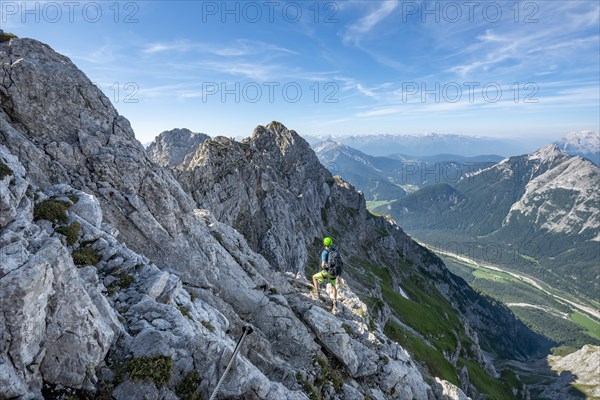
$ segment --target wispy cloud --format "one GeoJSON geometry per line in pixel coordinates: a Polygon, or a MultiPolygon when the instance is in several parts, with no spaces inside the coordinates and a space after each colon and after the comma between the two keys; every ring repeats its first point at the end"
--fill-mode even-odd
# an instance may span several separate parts
{"type": "Polygon", "coordinates": [[[363,35],[367,34],[394,11],[401,4],[396,0],[385,0],[380,3],[379,7],[371,11],[366,15],[361,18],[355,23],[349,26],[344,34],[343,39],[345,44],[354,43],[358,43],[363,35]]]}
{"type": "Polygon", "coordinates": [[[464,111],[472,113],[490,109],[525,113],[529,112],[538,113],[546,111],[567,110],[587,108],[597,108],[600,104],[598,93],[599,88],[597,84],[592,86],[571,87],[549,93],[545,93],[541,90],[534,92],[521,93],[520,97],[515,98],[515,94],[510,85],[501,86],[502,96],[498,101],[485,101],[478,93],[473,102],[468,96],[462,96],[458,102],[452,102],[442,99],[436,102],[432,96],[425,102],[419,93],[412,96],[405,96],[402,100],[398,99],[385,105],[376,105],[356,113],[357,118],[371,118],[396,115],[428,115],[445,112],[454,113],[458,111],[464,111]]]}
{"type": "Polygon", "coordinates": [[[540,76],[545,73],[570,73],[572,67],[578,60],[583,61],[582,54],[598,54],[600,39],[597,31],[600,12],[600,6],[594,2],[544,2],[536,16],[538,23],[516,23],[512,20],[500,23],[476,36],[477,40],[444,60],[449,62],[447,71],[466,79],[492,74],[499,74],[516,76],[526,73],[540,76]],[[458,61],[453,66],[452,61],[458,61]]]}
{"type": "Polygon", "coordinates": [[[117,58],[117,52],[114,45],[110,44],[106,44],[102,46],[85,53],[71,54],[66,54],[76,60],[81,60],[89,63],[98,65],[103,64],[114,64],[117,58]]]}
{"type": "Polygon", "coordinates": [[[276,53],[282,53],[292,55],[297,55],[297,52],[289,49],[260,41],[244,39],[237,39],[232,44],[224,45],[213,45],[185,40],[166,42],[151,43],[146,45],[142,50],[142,54],[153,55],[166,52],[185,53],[193,53],[208,54],[225,57],[239,57],[265,53],[269,52],[276,53]]]}
{"type": "Polygon", "coordinates": [[[143,55],[148,57],[170,55],[170,61],[165,64],[178,73],[172,74],[174,79],[186,79],[186,77],[197,77],[200,72],[204,72],[203,79],[219,78],[224,80],[239,79],[246,79],[262,81],[267,81],[281,79],[284,75],[300,74],[299,68],[290,66],[295,58],[299,53],[290,49],[261,41],[245,39],[238,39],[222,45],[218,44],[183,40],[151,43],[144,46],[141,51],[143,55]]]}

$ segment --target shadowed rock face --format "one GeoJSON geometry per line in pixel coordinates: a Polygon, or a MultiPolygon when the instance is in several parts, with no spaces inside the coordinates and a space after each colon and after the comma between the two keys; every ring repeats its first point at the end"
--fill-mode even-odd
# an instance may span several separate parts
{"type": "MultiPolygon", "coordinates": [[[[156,164],[135,137],[127,120],[118,114],[105,96],[67,59],[35,40],[15,39],[0,45],[0,160],[4,170],[0,183],[0,305],[0,393],[9,397],[38,398],[43,385],[112,392],[116,399],[134,399],[140,392],[152,398],[181,398],[181,383],[194,370],[203,379],[190,382],[194,392],[208,398],[219,379],[244,325],[255,327],[222,390],[223,398],[306,399],[306,388],[316,386],[325,399],[377,397],[427,399],[461,398],[462,392],[447,382],[428,384],[405,349],[388,340],[377,321],[386,322],[383,311],[373,322],[358,294],[367,289],[360,275],[347,274],[338,316],[308,298],[308,280],[282,271],[302,271],[318,254],[322,235],[332,232],[349,257],[354,255],[388,267],[394,284],[402,278],[394,263],[409,260],[414,272],[428,277],[453,302],[471,303],[470,296],[476,296],[466,285],[452,279],[443,265],[392,224],[367,212],[361,193],[327,173],[303,139],[277,122],[256,128],[249,140],[239,143],[220,138],[205,141],[173,171],[156,164]],[[139,379],[139,364],[150,360],[160,364],[163,375],[139,379]],[[62,204],[64,219],[41,214],[39,204],[62,204]],[[333,370],[342,381],[334,384],[333,370]]],[[[467,310],[471,314],[487,308],[481,304],[467,310]]],[[[475,354],[481,354],[475,340],[475,354]]]]}

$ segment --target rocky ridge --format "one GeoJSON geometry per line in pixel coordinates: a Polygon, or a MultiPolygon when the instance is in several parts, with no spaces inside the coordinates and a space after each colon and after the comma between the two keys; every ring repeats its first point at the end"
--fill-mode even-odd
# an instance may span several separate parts
{"type": "MultiPolygon", "coordinates": [[[[271,260],[287,260],[285,251],[259,254],[252,247],[267,248],[269,242],[248,239],[198,205],[168,170],[154,163],[134,136],[128,121],[117,113],[106,97],[67,59],[40,42],[23,38],[0,44],[0,159],[3,174],[0,178],[1,242],[0,293],[2,297],[0,364],[0,393],[6,398],[33,399],[51,391],[53,396],[87,392],[111,394],[115,399],[207,397],[214,388],[244,326],[250,324],[254,329],[218,398],[305,399],[312,390],[327,398],[362,399],[366,395],[376,398],[429,399],[463,398],[462,391],[446,381],[426,382],[409,354],[384,336],[379,325],[370,331],[367,308],[349,287],[342,292],[344,307],[336,316],[308,298],[308,282],[301,277],[282,274],[288,264],[298,271],[301,263],[277,264],[271,260]]],[[[366,218],[362,199],[351,187],[322,171],[316,171],[330,188],[358,204],[359,213],[366,218]]],[[[257,128],[255,148],[277,135],[289,139],[287,128],[257,128]]],[[[284,141],[276,143],[280,151],[265,151],[265,155],[285,164],[287,152],[305,151],[284,141]]],[[[302,248],[296,255],[306,261],[310,252],[302,248]]],[[[415,255],[420,251],[416,245],[409,244],[415,255]]],[[[387,226],[384,220],[377,219],[376,225],[387,226]]]]}

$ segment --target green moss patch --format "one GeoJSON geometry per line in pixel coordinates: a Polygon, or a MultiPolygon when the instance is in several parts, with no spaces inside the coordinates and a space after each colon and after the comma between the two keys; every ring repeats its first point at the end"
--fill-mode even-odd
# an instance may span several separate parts
{"type": "Polygon", "coordinates": [[[71,205],[67,202],[55,199],[50,199],[39,203],[34,206],[34,220],[47,220],[54,223],[63,224],[67,223],[68,219],[67,211],[71,205]]]}
{"type": "Polygon", "coordinates": [[[120,274],[118,277],[119,279],[111,283],[107,289],[109,297],[110,296],[114,295],[117,291],[118,288],[126,289],[132,285],[134,281],[134,277],[132,275],[126,274],[120,274]]]}
{"type": "Polygon", "coordinates": [[[150,380],[154,382],[157,387],[161,387],[169,382],[172,373],[173,361],[170,356],[160,356],[156,357],[144,357],[136,358],[126,361],[125,370],[131,380],[150,380]]]}
{"type": "Polygon", "coordinates": [[[316,387],[310,383],[310,382],[306,380],[302,380],[301,382],[304,390],[309,396],[310,400],[321,400],[322,398],[316,387]]]}
{"type": "Polygon", "coordinates": [[[342,391],[343,381],[342,375],[339,371],[341,365],[332,364],[325,358],[317,357],[316,361],[321,368],[321,372],[319,376],[315,382],[315,384],[319,390],[319,395],[324,392],[325,383],[329,383],[334,389],[338,393],[342,391]]]}
{"type": "Polygon", "coordinates": [[[121,274],[120,276],[119,274],[118,286],[125,289],[131,286],[131,285],[134,281],[134,277],[132,275],[126,274],[121,274]]]}
{"type": "Polygon", "coordinates": [[[81,230],[81,226],[79,222],[75,222],[67,226],[58,227],[55,231],[66,236],[66,240],[68,245],[72,245],[76,242],[79,237],[81,230]]]}
{"type": "Polygon", "coordinates": [[[342,327],[347,334],[351,336],[355,333],[354,332],[351,326],[347,324],[343,323],[342,326],[342,327]]]}
{"type": "Polygon", "coordinates": [[[178,308],[181,314],[187,318],[190,319],[192,319],[190,312],[190,311],[187,307],[183,306],[178,306],[178,308]]]}

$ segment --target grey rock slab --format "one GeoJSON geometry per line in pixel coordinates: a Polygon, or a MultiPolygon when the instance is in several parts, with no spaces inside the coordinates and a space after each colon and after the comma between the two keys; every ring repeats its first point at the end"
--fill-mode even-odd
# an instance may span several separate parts
{"type": "Polygon", "coordinates": [[[451,383],[436,377],[433,385],[432,386],[433,390],[439,400],[471,400],[471,398],[465,395],[462,390],[451,383]]]}

